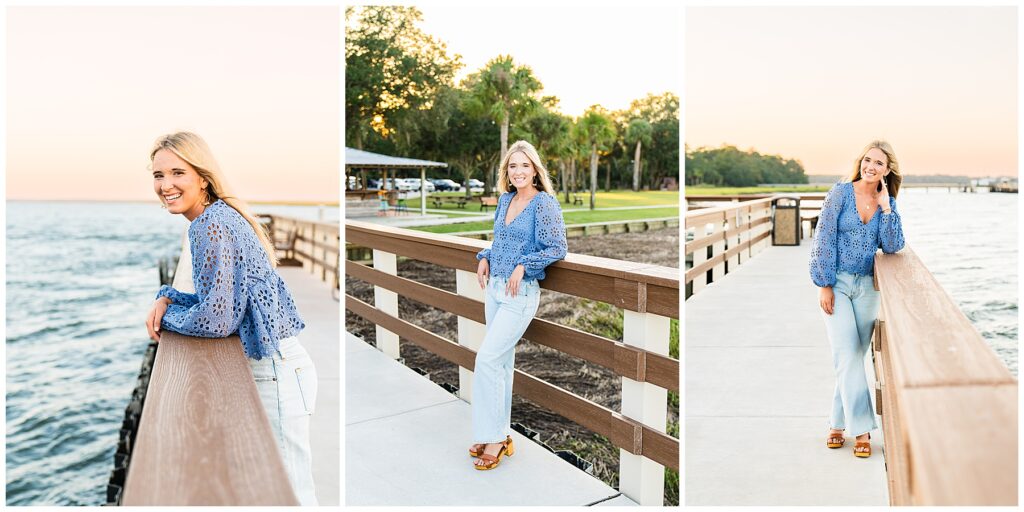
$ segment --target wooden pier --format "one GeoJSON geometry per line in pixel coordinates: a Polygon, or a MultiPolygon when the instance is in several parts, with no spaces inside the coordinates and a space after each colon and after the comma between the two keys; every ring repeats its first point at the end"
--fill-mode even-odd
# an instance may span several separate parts
{"type": "Polygon", "coordinates": [[[686,300],[687,393],[686,408],[686,504],[693,505],[1017,505],[1017,382],[909,247],[896,254],[876,256],[876,285],[881,295],[881,311],[866,369],[876,388],[875,404],[881,428],[872,439],[874,453],[869,459],[855,459],[850,438],[845,449],[829,450],[824,445],[834,383],[830,349],[817,301],[818,290],[808,276],[809,243],[792,247],[770,246],[772,224],[771,197],[696,210],[686,213],[686,256],[692,263],[685,276],[693,294],[686,300]]]}

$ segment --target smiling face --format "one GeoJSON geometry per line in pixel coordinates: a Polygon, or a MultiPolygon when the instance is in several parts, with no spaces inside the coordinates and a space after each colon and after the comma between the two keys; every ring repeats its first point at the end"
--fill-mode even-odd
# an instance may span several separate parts
{"type": "Polygon", "coordinates": [[[885,176],[889,174],[888,163],[888,159],[884,151],[878,148],[871,148],[863,156],[860,163],[860,176],[862,180],[873,184],[878,182],[885,176]]]}
{"type": "Polygon", "coordinates": [[[537,174],[537,170],[527,155],[520,151],[517,151],[509,156],[507,168],[507,174],[509,179],[512,184],[519,192],[529,187],[533,187],[534,179],[537,174]]]}
{"type": "Polygon", "coordinates": [[[194,168],[171,151],[166,149],[160,149],[154,156],[152,164],[154,183],[154,190],[163,203],[171,213],[184,215],[190,222],[201,214],[205,208],[203,202],[209,198],[205,190],[208,186],[208,182],[200,176],[194,168]]]}

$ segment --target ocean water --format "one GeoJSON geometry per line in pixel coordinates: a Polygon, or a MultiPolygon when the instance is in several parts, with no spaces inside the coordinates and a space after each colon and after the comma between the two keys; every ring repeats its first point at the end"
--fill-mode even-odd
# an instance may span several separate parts
{"type": "MultiPolygon", "coordinates": [[[[143,322],[159,286],[157,263],[161,257],[177,255],[188,221],[179,215],[171,215],[154,203],[42,202],[7,202],[6,209],[6,478],[7,505],[99,505],[105,501],[105,490],[121,423],[149,339],[143,322]]],[[[254,205],[252,209],[317,220],[319,208],[254,205]]],[[[338,220],[338,207],[325,209],[324,219],[338,220]]]]}
{"type": "Polygon", "coordinates": [[[906,189],[900,193],[898,203],[907,242],[1013,374],[1018,375],[1018,228],[1018,194],[948,192],[944,189],[906,189]]]}

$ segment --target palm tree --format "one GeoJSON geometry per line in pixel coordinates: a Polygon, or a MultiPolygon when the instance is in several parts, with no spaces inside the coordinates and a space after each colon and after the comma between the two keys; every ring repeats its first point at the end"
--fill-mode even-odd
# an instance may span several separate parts
{"type": "Polygon", "coordinates": [[[629,144],[635,142],[634,166],[632,191],[638,191],[640,187],[641,165],[641,147],[645,144],[650,145],[653,129],[650,123],[643,119],[638,118],[630,121],[626,131],[626,139],[629,144]]]}
{"type": "Polygon", "coordinates": [[[576,125],[577,138],[590,150],[590,210],[595,209],[595,194],[597,187],[597,175],[599,151],[607,149],[607,145],[615,141],[616,133],[613,121],[605,109],[599,105],[593,105],[587,109],[576,125]]]}
{"type": "Polygon", "coordinates": [[[509,127],[512,117],[530,113],[540,102],[533,96],[543,88],[528,66],[517,66],[510,55],[503,55],[491,60],[479,71],[467,77],[465,86],[472,91],[472,99],[466,106],[472,111],[485,113],[500,126],[500,145],[499,162],[503,160],[507,151],[509,127]]]}

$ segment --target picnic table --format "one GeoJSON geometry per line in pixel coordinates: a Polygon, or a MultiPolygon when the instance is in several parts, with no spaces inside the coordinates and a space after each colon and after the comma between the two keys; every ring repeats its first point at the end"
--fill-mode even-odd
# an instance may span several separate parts
{"type": "Polygon", "coordinates": [[[437,196],[432,196],[431,200],[435,208],[441,208],[445,204],[456,204],[458,208],[464,208],[467,203],[467,198],[464,196],[453,197],[437,196]]]}

